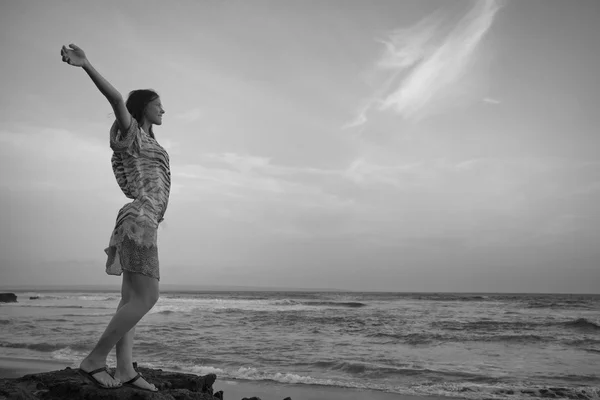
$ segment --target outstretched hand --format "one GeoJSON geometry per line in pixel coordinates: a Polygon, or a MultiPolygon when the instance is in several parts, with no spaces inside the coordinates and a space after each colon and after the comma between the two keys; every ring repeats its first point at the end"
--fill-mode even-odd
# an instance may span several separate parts
{"type": "Polygon", "coordinates": [[[88,60],[87,59],[85,54],[83,50],[74,44],[69,44],[70,49],[63,45],[61,51],[62,61],[67,63],[72,66],[83,67],[88,60]]]}

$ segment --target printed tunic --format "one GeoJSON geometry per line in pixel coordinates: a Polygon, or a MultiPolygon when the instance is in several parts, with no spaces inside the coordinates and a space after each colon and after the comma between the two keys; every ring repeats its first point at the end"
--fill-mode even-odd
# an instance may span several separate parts
{"type": "Polygon", "coordinates": [[[112,167],[116,180],[125,196],[134,200],[120,209],[117,216],[116,223],[109,242],[109,247],[105,249],[107,255],[106,272],[111,275],[121,275],[124,270],[160,279],[157,243],[157,231],[159,223],[163,221],[169,198],[171,181],[170,176],[169,156],[165,149],[138,125],[137,121],[132,116],[130,128],[123,134],[115,120],[110,130],[110,147],[114,151],[111,161],[112,167]]]}

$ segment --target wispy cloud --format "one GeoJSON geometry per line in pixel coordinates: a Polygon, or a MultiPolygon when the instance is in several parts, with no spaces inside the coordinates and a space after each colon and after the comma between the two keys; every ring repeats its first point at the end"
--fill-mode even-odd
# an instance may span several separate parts
{"type": "Polygon", "coordinates": [[[362,158],[358,158],[351,163],[343,173],[343,177],[358,185],[383,184],[399,188],[405,187],[410,177],[415,175],[418,171],[422,169],[422,165],[418,163],[405,165],[388,166],[384,166],[371,163],[362,158]]]}
{"type": "MultiPolygon", "coordinates": [[[[517,159],[476,158],[460,160],[433,159],[412,163],[383,164],[367,157],[356,158],[342,168],[328,169],[282,165],[264,156],[232,153],[211,153],[198,156],[196,164],[172,165],[173,182],[180,185],[173,194],[173,200],[198,204],[199,209],[208,202],[219,210],[219,218],[252,224],[281,233],[312,237],[332,235],[352,235],[370,238],[378,243],[392,244],[407,238],[459,237],[473,246],[502,246],[518,237],[523,240],[537,240],[539,222],[552,220],[558,214],[573,214],[569,200],[572,194],[583,196],[597,196],[597,192],[578,194],[597,180],[598,164],[581,165],[566,161],[559,165],[556,160],[528,158],[517,159]]],[[[583,219],[547,228],[553,232],[580,222],[594,214],[594,210],[580,207],[576,211],[583,219]]]]}
{"type": "Polygon", "coordinates": [[[270,159],[259,156],[230,153],[212,153],[199,156],[196,164],[181,165],[172,164],[173,181],[182,183],[173,194],[174,200],[190,203],[211,202],[218,211],[219,218],[257,225],[257,229],[268,229],[273,233],[308,237],[338,233],[342,230],[355,231],[346,227],[353,222],[351,216],[355,214],[357,207],[352,198],[348,198],[347,193],[337,193],[323,181],[341,179],[340,170],[323,170],[307,167],[294,167],[271,163],[270,159]]]}
{"type": "Polygon", "coordinates": [[[476,0],[467,14],[446,34],[440,33],[445,21],[439,12],[428,16],[411,27],[394,31],[382,42],[385,47],[384,55],[376,62],[376,72],[383,74],[384,82],[360,110],[356,119],[345,126],[354,127],[368,122],[367,113],[374,108],[378,111],[392,111],[407,119],[416,120],[420,119],[437,107],[450,104],[450,98],[458,92],[458,84],[465,75],[476,56],[477,47],[492,25],[496,13],[501,6],[497,0],[476,0]]]}
{"type": "Polygon", "coordinates": [[[112,172],[109,168],[102,168],[110,161],[111,151],[107,143],[99,140],[90,138],[74,131],[36,126],[22,125],[14,131],[0,130],[0,186],[5,186],[17,190],[64,190],[71,191],[98,190],[114,186],[110,179],[112,172]],[[14,173],[15,169],[19,172],[14,173]]]}
{"type": "Polygon", "coordinates": [[[203,115],[202,109],[198,108],[194,108],[182,113],[180,113],[175,115],[175,118],[183,122],[188,123],[194,122],[201,118],[203,115]]]}
{"type": "Polygon", "coordinates": [[[181,147],[182,147],[180,142],[167,138],[161,137],[158,139],[161,145],[166,149],[170,156],[180,154],[181,147]]]}
{"type": "Polygon", "coordinates": [[[497,99],[489,97],[485,97],[483,100],[483,102],[490,104],[495,105],[501,104],[501,101],[497,99]]]}
{"type": "Polygon", "coordinates": [[[284,166],[271,163],[270,159],[264,157],[231,153],[212,153],[199,156],[196,164],[180,165],[176,164],[172,165],[173,176],[187,180],[185,186],[186,198],[191,200],[200,193],[259,201],[281,201],[287,204],[320,205],[328,204],[332,202],[339,205],[345,201],[329,193],[319,183],[330,177],[339,176],[339,171],[310,168],[284,166]]]}

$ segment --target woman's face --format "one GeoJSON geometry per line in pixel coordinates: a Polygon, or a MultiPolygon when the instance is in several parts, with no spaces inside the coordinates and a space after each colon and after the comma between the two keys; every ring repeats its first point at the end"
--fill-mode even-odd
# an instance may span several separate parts
{"type": "Polygon", "coordinates": [[[159,97],[150,102],[146,107],[144,112],[144,116],[147,121],[153,124],[158,125],[162,125],[162,116],[165,112],[163,108],[159,97]]]}

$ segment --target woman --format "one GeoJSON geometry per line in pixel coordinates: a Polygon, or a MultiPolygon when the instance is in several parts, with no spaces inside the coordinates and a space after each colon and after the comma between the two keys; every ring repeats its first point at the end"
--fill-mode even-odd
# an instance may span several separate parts
{"type": "Polygon", "coordinates": [[[121,208],[106,253],[108,257],[106,272],[112,275],[123,275],[121,293],[122,297],[115,314],[93,350],[80,364],[79,373],[99,387],[113,389],[123,385],[150,391],[158,391],[154,385],[146,381],[134,370],[132,356],[133,341],[136,325],[159,299],[159,268],[157,248],[157,229],[166,211],[170,190],[170,174],[168,153],[156,142],[152,125],[161,125],[164,111],[158,94],[150,90],[138,90],[131,92],[126,103],[118,91],[94,69],[81,48],[71,43],[68,48],[64,45],[61,50],[62,61],[85,71],[112,106],[116,119],[110,130],[110,146],[114,152],[111,161],[114,174],[123,193],[134,201],[121,208]],[[116,345],[117,367],[114,377],[110,374],[106,365],[106,357],[116,345]]]}

